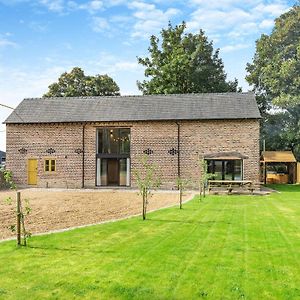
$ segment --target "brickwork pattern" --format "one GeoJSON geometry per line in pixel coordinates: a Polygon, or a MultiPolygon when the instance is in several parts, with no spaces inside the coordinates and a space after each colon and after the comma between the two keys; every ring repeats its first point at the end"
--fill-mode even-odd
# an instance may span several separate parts
{"type": "MultiPolygon", "coordinates": [[[[175,121],[158,121],[156,122],[110,122],[79,124],[29,124],[23,125],[7,124],[7,168],[13,171],[15,181],[20,184],[27,185],[27,159],[32,158],[38,159],[38,179],[37,186],[62,187],[77,188],[82,186],[82,160],[84,155],[84,187],[95,187],[96,169],[96,127],[131,127],[131,186],[136,186],[134,175],[134,170],[141,168],[141,159],[148,150],[148,160],[156,164],[156,174],[162,178],[162,188],[175,188],[175,183],[178,176],[178,147],[177,142],[178,128],[175,121]],[[56,159],[56,173],[44,173],[44,161],[47,157],[56,159]],[[56,153],[50,154],[45,151],[52,147],[56,153]],[[74,152],[79,149],[84,150],[84,154],[74,152]],[[25,154],[18,150],[26,149],[25,154]],[[83,134],[85,142],[83,147],[83,134]]],[[[199,173],[198,158],[205,154],[232,151],[236,151],[249,157],[244,162],[244,179],[259,182],[259,120],[246,120],[186,121],[180,121],[180,164],[181,176],[188,179],[196,185],[199,173]]]]}
{"type": "Polygon", "coordinates": [[[82,160],[82,154],[75,153],[75,149],[82,149],[82,124],[45,124],[37,125],[33,124],[19,125],[10,124],[6,126],[7,138],[7,168],[13,172],[15,182],[18,184],[27,184],[27,165],[28,159],[38,159],[38,167],[37,186],[42,187],[60,187],[81,188],[82,160]],[[44,163],[45,159],[56,159],[56,172],[44,172],[44,163]],[[56,152],[51,154],[46,151],[51,148],[56,152]]]}

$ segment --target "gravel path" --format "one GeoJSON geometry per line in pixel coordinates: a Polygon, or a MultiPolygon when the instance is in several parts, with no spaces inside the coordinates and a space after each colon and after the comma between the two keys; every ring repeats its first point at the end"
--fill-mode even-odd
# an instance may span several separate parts
{"type": "MultiPolygon", "coordinates": [[[[32,211],[28,219],[27,226],[27,230],[34,234],[64,229],[118,219],[120,219],[141,213],[141,198],[136,191],[128,190],[74,190],[52,189],[25,189],[20,191],[22,199],[29,199],[32,211]]],[[[16,192],[8,192],[0,191],[0,240],[11,238],[14,234],[7,228],[15,222],[14,206],[10,206],[4,202],[7,197],[11,196],[15,205],[16,192]]],[[[168,192],[155,192],[149,200],[148,210],[153,210],[177,204],[178,202],[178,192],[166,191],[168,192]]],[[[187,192],[184,196],[184,200],[190,199],[193,193],[187,192]]]]}

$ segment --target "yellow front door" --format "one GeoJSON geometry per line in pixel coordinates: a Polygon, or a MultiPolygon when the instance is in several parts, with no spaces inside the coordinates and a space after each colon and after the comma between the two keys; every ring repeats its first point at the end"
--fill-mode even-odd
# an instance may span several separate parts
{"type": "Polygon", "coordinates": [[[37,183],[37,160],[35,159],[28,159],[28,184],[31,185],[36,185],[37,183]]]}

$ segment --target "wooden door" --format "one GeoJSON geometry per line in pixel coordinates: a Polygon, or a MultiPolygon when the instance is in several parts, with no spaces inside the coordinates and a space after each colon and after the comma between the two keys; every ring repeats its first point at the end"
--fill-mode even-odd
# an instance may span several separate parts
{"type": "Polygon", "coordinates": [[[118,159],[108,159],[107,172],[108,185],[119,185],[119,163],[118,159]]]}
{"type": "Polygon", "coordinates": [[[28,184],[31,185],[36,185],[37,183],[37,159],[28,159],[27,169],[28,171],[28,184]]]}

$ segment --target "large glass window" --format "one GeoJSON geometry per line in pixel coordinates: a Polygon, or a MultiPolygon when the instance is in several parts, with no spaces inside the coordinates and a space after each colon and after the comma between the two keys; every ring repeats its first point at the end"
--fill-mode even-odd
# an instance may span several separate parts
{"type": "Polygon", "coordinates": [[[97,163],[96,180],[96,185],[99,186],[130,186],[130,128],[123,128],[108,127],[97,129],[97,148],[96,159],[97,163]]]}
{"type": "Polygon", "coordinates": [[[208,173],[212,174],[212,178],[210,179],[217,180],[241,180],[243,179],[242,172],[243,174],[242,165],[242,160],[207,160],[208,172],[208,173]]]}
{"type": "Polygon", "coordinates": [[[99,128],[97,132],[97,141],[98,139],[97,152],[99,154],[128,154],[129,156],[130,150],[130,129],[128,128],[99,128]]]}
{"type": "Polygon", "coordinates": [[[128,158],[121,159],[109,158],[97,158],[97,167],[96,186],[114,186],[116,185],[121,186],[130,186],[130,159],[128,158]]]}

